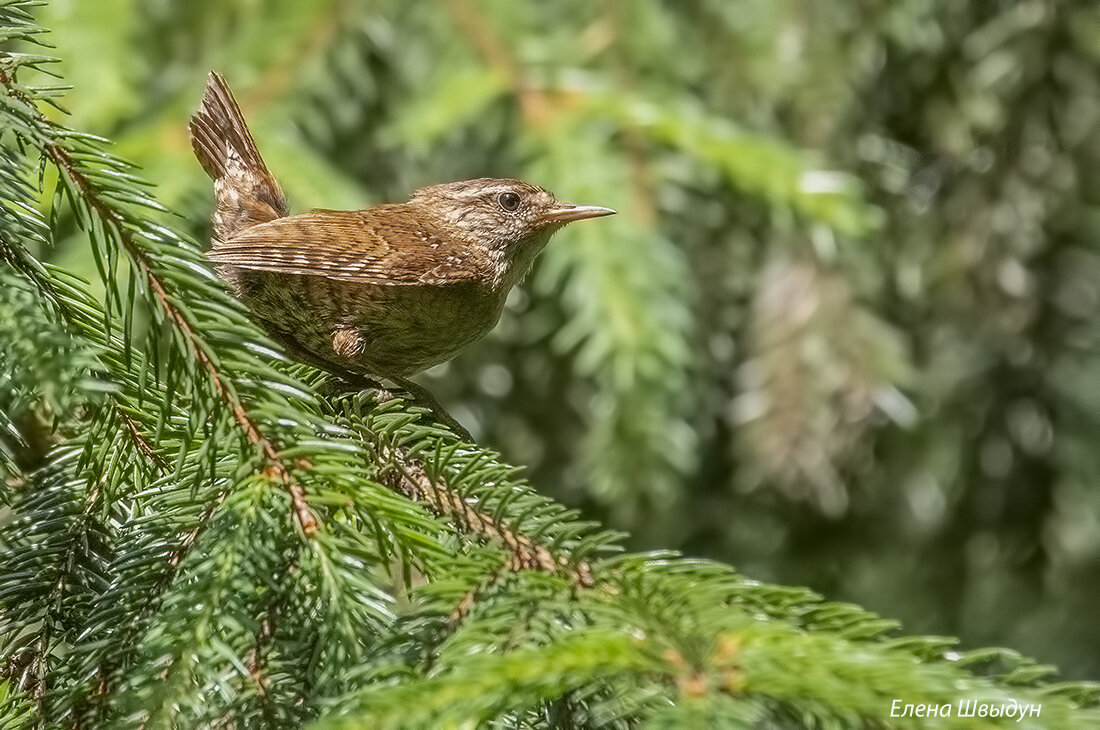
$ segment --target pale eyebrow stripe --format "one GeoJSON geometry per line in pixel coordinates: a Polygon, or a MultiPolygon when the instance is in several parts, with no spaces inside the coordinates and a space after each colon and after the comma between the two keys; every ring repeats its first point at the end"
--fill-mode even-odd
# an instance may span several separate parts
{"type": "Polygon", "coordinates": [[[502,192],[510,191],[514,191],[514,188],[507,186],[498,186],[490,188],[483,188],[464,190],[458,193],[455,197],[465,199],[472,199],[487,198],[498,194],[502,192]]]}

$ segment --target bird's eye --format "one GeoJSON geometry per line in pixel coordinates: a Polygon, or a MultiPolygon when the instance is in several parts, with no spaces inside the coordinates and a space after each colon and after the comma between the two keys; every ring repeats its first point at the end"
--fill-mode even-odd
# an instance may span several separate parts
{"type": "Polygon", "coordinates": [[[517,210],[520,204],[520,196],[514,192],[502,192],[498,198],[498,202],[502,209],[509,212],[517,210]]]}

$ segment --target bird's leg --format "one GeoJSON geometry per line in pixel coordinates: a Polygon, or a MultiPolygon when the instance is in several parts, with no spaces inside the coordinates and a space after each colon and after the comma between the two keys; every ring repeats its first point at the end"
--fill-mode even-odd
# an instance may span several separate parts
{"type": "MultiPolygon", "coordinates": [[[[462,439],[472,443],[474,439],[470,432],[443,408],[431,392],[422,386],[410,380],[388,375],[386,379],[391,380],[411,396],[410,402],[429,411],[435,419],[449,428],[462,439]]],[[[378,402],[384,402],[397,397],[391,388],[387,388],[379,381],[362,374],[342,371],[336,375],[343,384],[357,390],[372,390],[376,392],[378,402]]]]}
{"type": "MultiPolygon", "coordinates": [[[[374,390],[385,400],[393,397],[393,393],[378,380],[361,373],[335,367],[333,363],[320,359],[298,344],[294,338],[268,322],[261,320],[269,334],[280,343],[291,357],[333,374],[345,383],[353,388],[361,390],[374,390]]],[[[412,396],[412,402],[426,409],[440,422],[449,428],[461,438],[472,443],[474,438],[455,418],[445,411],[431,392],[422,386],[408,379],[398,376],[385,376],[386,380],[392,381],[412,396]]],[[[362,344],[352,330],[337,327],[333,333],[333,344],[336,352],[362,350],[362,344]]]]}
{"type": "Polygon", "coordinates": [[[425,387],[408,379],[397,376],[388,377],[413,397],[414,403],[423,407],[430,411],[435,418],[449,428],[457,435],[464,440],[473,443],[474,439],[470,432],[443,408],[433,394],[425,387]]]}
{"type": "MultiPolygon", "coordinates": [[[[414,402],[430,411],[437,420],[447,426],[464,440],[473,441],[471,434],[447,412],[441,406],[430,391],[411,380],[397,376],[388,376],[387,379],[392,381],[405,390],[412,396],[414,402]]],[[[356,328],[338,328],[334,330],[332,337],[334,352],[350,359],[362,354],[367,345],[356,328]]],[[[384,394],[386,391],[363,375],[353,375],[348,378],[351,383],[360,382],[373,383],[363,387],[374,387],[384,394]]]]}
{"type": "MultiPolygon", "coordinates": [[[[342,385],[347,386],[354,390],[372,390],[378,393],[381,401],[386,401],[395,397],[389,388],[386,388],[381,381],[362,374],[348,371],[340,371],[336,372],[330,365],[325,371],[332,373],[337,378],[342,385]]],[[[328,382],[336,388],[334,381],[328,382]]]]}

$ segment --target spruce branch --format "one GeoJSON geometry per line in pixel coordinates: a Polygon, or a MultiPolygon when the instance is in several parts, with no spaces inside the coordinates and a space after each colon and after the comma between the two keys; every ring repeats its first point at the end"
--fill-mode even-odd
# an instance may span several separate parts
{"type": "MultiPolygon", "coordinates": [[[[499,541],[511,555],[505,568],[512,571],[525,570],[537,570],[554,573],[570,563],[564,556],[555,557],[547,547],[511,529],[507,525],[471,504],[467,498],[451,489],[444,480],[429,477],[423,466],[401,450],[379,445],[379,456],[382,462],[392,464],[394,468],[389,473],[383,472],[382,481],[411,499],[426,505],[439,516],[452,521],[461,531],[481,539],[499,541]]],[[[586,562],[582,561],[570,570],[573,581],[580,587],[590,587],[592,583],[591,571],[586,562]]]]}
{"type": "Polygon", "coordinates": [[[295,515],[306,537],[313,537],[318,529],[317,522],[306,501],[304,492],[285,465],[274,443],[264,435],[259,426],[216,365],[207,347],[196,334],[189,320],[171,300],[163,283],[158,277],[153,263],[144,250],[137,245],[117,207],[104,197],[89,179],[85,171],[75,163],[68,151],[55,143],[46,146],[46,153],[57,166],[64,171],[105,225],[117,231],[119,239],[132,259],[144,274],[146,282],[167,319],[183,337],[194,357],[206,371],[213,389],[230,410],[235,420],[250,442],[259,448],[266,462],[265,472],[281,483],[291,496],[295,515]]]}
{"type": "Polygon", "coordinates": [[[34,477],[36,484],[28,492],[25,516],[5,531],[5,539],[28,547],[21,556],[4,555],[0,562],[3,572],[17,579],[24,598],[19,605],[10,606],[4,617],[4,662],[0,674],[16,681],[18,686],[29,692],[44,714],[54,643],[63,643],[74,618],[68,611],[75,584],[96,584],[100,579],[97,566],[88,556],[95,551],[93,545],[107,543],[110,529],[99,514],[104,495],[103,483],[69,478],[70,474],[84,447],[79,443],[70,443],[56,450],[50,463],[34,477]],[[40,631],[12,631],[13,627],[40,625],[40,631]]]}
{"type": "MultiPolygon", "coordinates": [[[[29,166],[24,151],[4,144],[0,146],[4,154],[0,162],[0,189],[5,193],[0,205],[0,259],[8,264],[40,294],[46,305],[70,331],[95,332],[97,328],[88,328],[87,312],[96,306],[88,299],[81,300],[70,287],[64,286],[59,277],[61,273],[39,262],[31,255],[20,241],[46,242],[49,228],[41,213],[34,207],[34,190],[24,177],[29,166]]],[[[110,398],[109,402],[115,416],[123,426],[131,442],[146,458],[153,469],[163,474],[167,467],[141,426],[116,399],[110,398]]],[[[103,332],[102,337],[84,338],[94,362],[88,365],[103,371],[112,371],[110,363],[100,356],[110,347],[109,335],[103,332]]]]}
{"type": "MultiPolygon", "coordinates": [[[[0,725],[251,727],[346,726],[391,727],[491,724],[514,727],[926,726],[923,720],[890,720],[891,696],[952,702],[961,696],[1044,704],[1038,727],[1073,728],[1097,725],[1098,691],[1084,683],[1050,685],[1048,668],[1004,650],[957,652],[951,639],[895,636],[896,625],[853,606],[826,603],[807,590],[765,585],[742,578],[725,566],[667,555],[606,558],[617,539],[531,489],[494,454],[427,424],[398,401],[368,405],[369,395],[317,399],[293,378],[281,379],[259,359],[241,364],[249,331],[239,320],[222,330],[218,316],[239,314],[195,297],[210,278],[197,257],[177,258],[177,236],[149,234],[139,182],[107,183],[99,141],[86,146],[74,137],[55,140],[117,220],[74,202],[75,212],[91,230],[103,273],[118,260],[108,245],[126,228],[141,255],[134,265],[164,332],[174,337],[164,368],[156,348],[130,356],[131,337],[86,337],[102,346],[103,373],[120,389],[54,455],[71,454],[11,507],[26,532],[5,533],[1,556],[23,562],[20,571],[0,570],[2,655],[9,659],[9,638],[29,637],[37,697],[0,680],[0,725]],[[325,523],[309,540],[287,529],[287,514],[301,528],[290,491],[270,488],[279,473],[254,463],[255,442],[230,406],[236,401],[304,491],[303,500],[325,523]],[[151,460],[112,407],[127,415],[168,468],[137,473],[121,487],[131,463],[151,460]],[[306,396],[282,403],[254,388],[265,376],[306,396]],[[158,381],[133,406],[130,392],[148,376],[158,381]],[[84,439],[96,462],[91,470],[75,464],[84,439]],[[211,369],[221,376],[228,395],[209,385],[211,369]],[[240,454],[220,449],[226,439],[243,447],[240,454]],[[73,478],[100,472],[100,482],[73,478]]],[[[75,313],[99,326],[128,304],[108,279],[107,306],[75,313]]],[[[89,191],[59,166],[63,184],[80,200],[89,191]]],[[[24,0],[0,0],[0,35],[8,8],[31,6],[24,0]]],[[[0,119],[19,106],[0,94],[0,119]]],[[[988,727],[985,718],[965,718],[958,726],[988,727]]],[[[16,120],[36,140],[36,125],[16,120]]]]}
{"type": "MultiPolygon", "coordinates": [[[[77,160],[61,140],[74,138],[72,133],[60,128],[37,109],[32,98],[14,83],[13,73],[0,68],[0,82],[11,97],[20,101],[26,108],[27,120],[32,123],[45,155],[68,179],[74,190],[98,218],[105,231],[112,231],[142,275],[161,313],[182,338],[194,358],[206,372],[213,390],[226,405],[249,442],[258,447],[265,461],[265,472],[280,483],[291,497],[295,517],[305,536],[313,537],[319,529],[316,519],[309,507],[303,490],[284,463],[276,446],[262,431],[226,377],[216,365],[213,355],[204,341],[196,335],[193,325],[180,307],[175,304],[158,274],[156,263],[135,239],[134,230],[143,231],[143,221],[135,221],[122,212],[116,201],[93,182],[94,172],[81,160],[77,160]]],[[[164,210],[149,197],[140,194],[129,201],[137,205],[164,210]]],[[[118,169],[107,167],[105,171],[120,173],[118,169]]]]}
{"type": "MultiPolygon", "coordinates": [[[[88,332],[86,311],[94,306],[90,300],[76,301],[71,288],[61,289],[56,272],[52,272],[33,259],[16,242],[8,240],[8,233],[0,226],[0,258],[11,266],[40,293],[55,315],[70,331],[81,331],[88,332]]],[[[109,397],[108,402],[114,417],[118,419],[133,446],[144,456],[149,467],[161,475],[169,469],[163,457],[154,447],[150,436],[119,400],[109,397]]],[[[112,366],[107,358],[95,357],[96,353],[103,354],[111,344],[109,335],[103,333],[102,338],[84,342],[92,346],[93,366],[108,376],[122,376],[119,368],[112,366]]],[[[1,178],[5,171],[0,171],[1,178]]]]}
{"type": "MultiPolygon", "coordinates": [[[[486,478],[496,469],[503,477],[505,468],[483,460],[473,446],[465,445],[444,432],[431,433],[416,424],[416,417],[387,418],[401,403],[390,394],[374,391],[335,399],[336,413],[361,436],[367,463],[376,466],[380,482],[415,502],[422,504],[460,531],[477,539],[499,544],[510,555],[501,569],[505,571],[535,570],[554,574],[563,573],[578,588],[593,587],[595,581],[588,561],[566,550],[556,549],[510,524],[504,515],[510,499],[522,493],[524,488],[509,481],[501,483],[487,478],[480,481],[490,486],[490,493],[474,496],[464,490],[461,482],[476,470],[485,471],[486,478]],[[377,411],[364,413],[363,406],[372,398],[380,405],[377,411]],[[486,498],[498,500],[495,509],[489,509],[486,498]]],[[[461,617],[480,588],[476,589],[461,601],[454,615],[461,617]]],[[[500,572],[494,571],[488,578],[488,584],[494,583],[500,572]]],[[[535,514],[540,508],[537,500],[529,509],[535,514]]]]}

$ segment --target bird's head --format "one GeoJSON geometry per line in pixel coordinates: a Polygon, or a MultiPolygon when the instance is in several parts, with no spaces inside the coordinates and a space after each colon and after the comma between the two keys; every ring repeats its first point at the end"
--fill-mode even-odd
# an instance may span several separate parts
{"type": "Polygon", "coordinates": [[[419,189],[409,202],[438,224],[473,245],[485,247],[500,265],[502,278],[512,285],[523,277],[552,234],[568,222],[614,214],[614,210],[606,207],[563,203],[547,190],[516,179],[482,178],[436,185],[419,189]]]}

